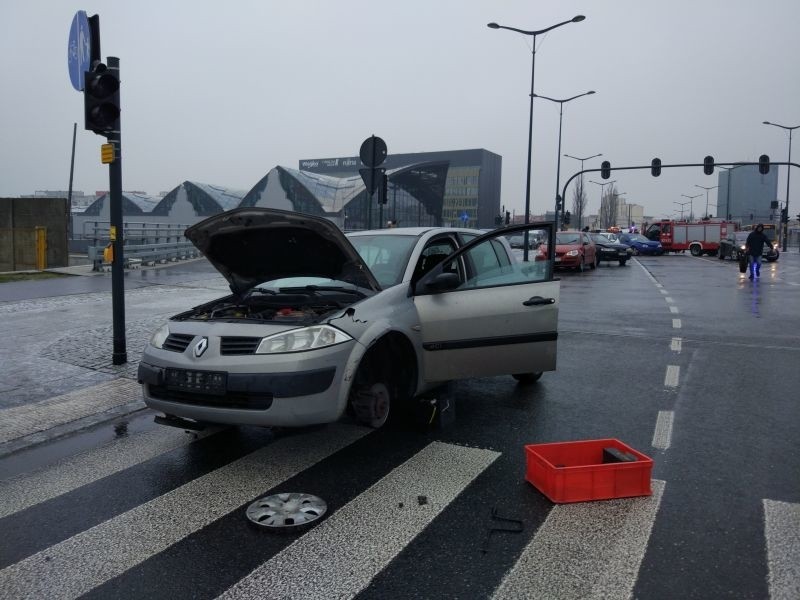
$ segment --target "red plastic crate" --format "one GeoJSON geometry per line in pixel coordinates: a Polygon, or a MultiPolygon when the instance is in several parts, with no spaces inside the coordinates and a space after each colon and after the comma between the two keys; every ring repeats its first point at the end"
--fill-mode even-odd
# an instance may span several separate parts
{"type": "Polygon", "coordinates": [[[526,479],[552,501],[558,503],[565,503],[648,495],[652,495],[651,484],[652,459],[616,439],[603,439],[526,445],[526,479]],[[604,448],[613,448],[633,455],[638,460],[628,462],[602,463],[604,448]]]}

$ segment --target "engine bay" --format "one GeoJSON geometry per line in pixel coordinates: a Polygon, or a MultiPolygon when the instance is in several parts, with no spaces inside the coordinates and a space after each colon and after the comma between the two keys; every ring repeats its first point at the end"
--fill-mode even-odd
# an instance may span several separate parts
{"type": "Polygon", "coordinates": [[[291,323],[306,325],[315,323],[328,315],[344,308],[364,298],[365,294],[354,290],[324,289],[310,289],[301,291],[263,293],[259,290],[254,290],[242,297],[231,295],[196,307],[172,318],[176,320],[187,321],[191,320],[232,322],[247,321],[291,323]]]}

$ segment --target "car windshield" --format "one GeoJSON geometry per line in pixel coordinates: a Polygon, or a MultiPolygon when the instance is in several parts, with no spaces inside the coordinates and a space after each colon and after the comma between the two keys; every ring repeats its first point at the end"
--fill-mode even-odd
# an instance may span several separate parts
{"type": "Polygon", "coordinates": [[[568,233],[562,232],[556,234],[556,245],[569,245],[580,244],[580,233],[568,233]]]}
{"type": "Polygon", "coordinates": [[[355,248],[382,288],[390,287],[401,282],[412,251],[418,238],[412,235],[384,234],[373,234],[364,235],[349,234],[348,239],[355,248]]]}
{"type": "Polygon", "coordinates": [[[606,237],[600,234],[593,234],[590,236],[594,242],[604,244],[613,243],[613,241],[606,237]]]}
{"type": "Polygon", "coordinates": [[[650,241],[649,239],[642,235],[638,234],[634,234],[632,235],[627,235],[626,239],[633,241],[645,243],[650,241]]]}

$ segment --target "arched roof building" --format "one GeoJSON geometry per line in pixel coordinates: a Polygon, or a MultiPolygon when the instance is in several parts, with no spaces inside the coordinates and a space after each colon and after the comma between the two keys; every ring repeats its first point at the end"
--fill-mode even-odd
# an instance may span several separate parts
{"type": "Polygon", "coordinates": [[[245,195],[243,191],[232,190],[218,186],[187,181],[184,182],[164,196],[152,210],[150,214],[156,217],[162,217],[164,221],[171,222],[192,224],[205,218],[237,207],[245,195]]]}
{"type": "Polygon", "coordinates": [[[378,193],[371,200],[361,176],[337,177],[278,166],[274,168],[265,176],[244,196],[240,206],[247,207],[259,206],[289,210],[327,217],[344,229],[360,229],[377,228],[387,219],[406,225],[440,225],[447,172],[449,163],[445,161],[435,161],[396,168],[387,170],[387,201],[385,205],[379,204],[377,199],[378,193]]]}

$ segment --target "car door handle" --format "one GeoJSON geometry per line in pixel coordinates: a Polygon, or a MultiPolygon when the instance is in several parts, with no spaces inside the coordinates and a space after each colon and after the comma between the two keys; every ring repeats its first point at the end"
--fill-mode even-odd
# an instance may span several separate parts
{"type": "Polygon", "coordinates": [[[534,296],[528,300],[523,302],[523,305],[527,306],[546,305],[555,303],[555,298],[544,298],[540,296],[534,296]]]}

